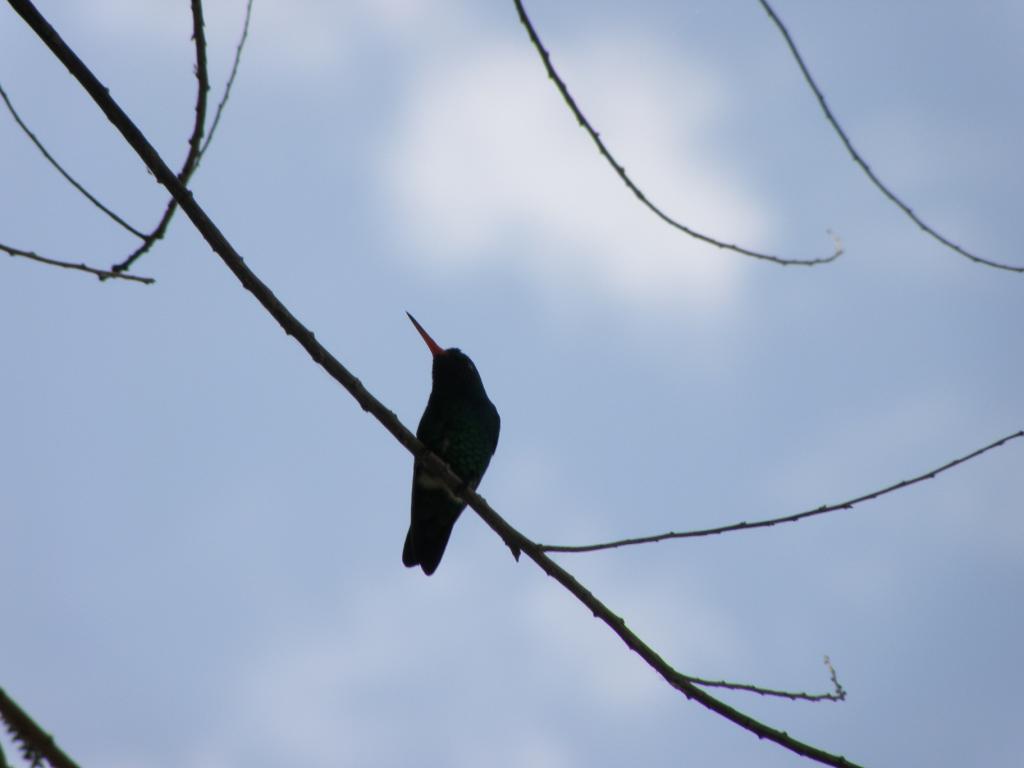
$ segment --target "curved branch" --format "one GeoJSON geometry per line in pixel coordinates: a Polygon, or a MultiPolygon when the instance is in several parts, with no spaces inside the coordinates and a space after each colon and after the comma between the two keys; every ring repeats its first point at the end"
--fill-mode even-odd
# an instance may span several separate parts
{"type": "Polygon", "coordinates": [[[971,261],[998,269],[1024,274],[1024,266],[1018,266],[997,262],[978,256],[946,238],[927,224],[899,197],[883,183],[853,146],[847,135],[831,111],[822,92],[813,78],[786,27],[766,0],[758,0],[765,11],[782,34],[805,80],[813,92],[827,120],[841,140],[852,159],[863,171],[876,188],[888,199],[900,209],[924,232],[943,245],[971,261]]]}
{"type": "Polygon", "coordinates": [[[553,66],[549,53],[543,45],[523,5],[522,0],[514,0],[519,17],[542,61],[550,79],[554,82],[563,99],[580,125],[589,135],[602,155],[627,187],[647,209],[671,227],[705,243],[753,258],[785,266],[790,265],[810,266],[832,262],[844,252],[837,240],[834,252],[828,257],[812,259],[789,259],[748,249],[735,244],[730,244],[694,230],[667,214],[654,204],[629,176],[623,167],[610,152],[599,135],[579,108],[565,83],[553,66]]]}
{"type": "Polygon", "coordinates": [[[131,274],[114,272],[91,267],[83,263],[74,263],[56,260],[41,256],[34,252],[15,248],[0,243],[0,250],[14,257],[19,257],[54,266],[88,273],[94,275],[101,281],[108,279],[120,279],[147,284],[151,284],[155,282],[154,278],[136,276],[131,274]]]}
{"type": "Polygon", "coordinates": [[[230,74],[226,83],[223,95],[217,106],[212,124],[200,149],[197,165],[208,148],[219,124],[225,106],[231,93],[237,74],[243,49],[247,40],[253,4],[253,0],[248,0],[244,19],[242,32],[237,46],[230,74]]]}
{"type": "Polygon", "coordinates": [[[648,536],[588,545],[538,545],[542,551],[572,553],[588,552],[656,542],[672,539],[693,538],[773,526],[780,524],[795,522],[810,517],[851,508],[857,504],[874,499],[935,477],[942,473],[1020,437],[1024,437],[1024,429],[1006,436],[988,445],[947,463],[942,466],[907,480],[901,481],[882,489],[841,502],[786,516],[773,518],[752,522],[741,522],[719,527],[683,532],[669,532],[648,536]]]}
{"type": "MultiPolygon", "coordinates": [[[[195,74],[197,81],[197,90],[194,122],[192,132],[188,141],[189,149],[178,176],[181,183],[187,185],[198,164],[202,151],[201,142],[205,126],[207,106],[207,96],[210,88],[208,75],[204,24],[201,0],[191,0],[191,7],[193,23],[193,38],[196,57],[195,74]]],[[[148,234],[143,237],[143,242],[123,261],[110,267],[112,272],[121,273],[129,269],[135,261],[151,249],[155,243],[164,237],[178,205],[173,196],[168,202],[166,209],[157,226],[148,234]]]]}
{"type": "Polygon", "coordinates": [[[129,224],[117,214],[101,202],[73,177],[61,165],[50,153],[22,119],[15,109],[3,87],[0,84],[0,97],[16,123],[42,154],[47,161],[77,190],[94,205],[116,223],[132,234],[140,238],[146,237],[143,233],[129,224]]]}
{"type": "Polygon", "coordinates": [[[315,335],[297,319],[247,266],[241,257],[143,135],[111,97],[108,91],[65,43],[29,0],[7,0],[80,83],[157,178],[169,191],[221,260],[288,334],[295,338],[315,362],[344,387],[362,408],[370,413],[431,472],[462,497],[495,532],[511,547],[520,549],[543,570],[568,590],[673,687],[685,696],[758,736],[772,741],[793,752],[829,765],[856,768],[849,761],[791,737],[787,733],[764,724],[712,696],[678,672],[628,628],[622,618],[616,615],[568,572],[546,555],[537,545],[511,526],[418,440],[383,403],[376,399],[349,370],[315,339],[315,335]]]}

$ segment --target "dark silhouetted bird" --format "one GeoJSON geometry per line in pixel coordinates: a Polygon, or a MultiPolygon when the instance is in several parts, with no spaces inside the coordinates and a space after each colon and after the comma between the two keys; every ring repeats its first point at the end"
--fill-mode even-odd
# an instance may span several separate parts
{"type": "MultiPolygon", "coordinates": [[[[488,398],[479,374],[471,359],[457,348],[442,349],[411,315],[407,313],[433,355],[432,390],[416,434],[428,449],[444,461],[470,487],[475,489],[485,472],[497,445],[500,427],[499,413],[488,398]]],[[[411,521],[403,552],[403,563],[408,567],[419,565],[425,574],[432,575],[441,560],[455,523],[466,505],[417,462],[414,466],[411,506],[411,521]]]]}

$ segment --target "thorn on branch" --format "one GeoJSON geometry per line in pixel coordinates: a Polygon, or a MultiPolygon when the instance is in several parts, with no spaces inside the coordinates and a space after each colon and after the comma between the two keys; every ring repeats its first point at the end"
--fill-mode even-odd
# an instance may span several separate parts
{"type": "MultiPolygon", "coordinates": [[[[41,765],[44,760],[54,768],[78,768],[75,762],[68,757],[56,744],[51,735],[47,733],[15,702],[0,687],[0,718],[11,735],[13,743],[19,747],[25,759],[34,768],[41,765]]],[[[0,763],[2,760],[2,751],[0,751],[0,763]]]]}

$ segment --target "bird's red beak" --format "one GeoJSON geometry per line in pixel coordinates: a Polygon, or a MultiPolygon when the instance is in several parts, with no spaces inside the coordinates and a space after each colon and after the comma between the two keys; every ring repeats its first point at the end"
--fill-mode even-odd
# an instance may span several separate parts
{"type": "Polygon", "coordinates": [[[407,315],[416,328],[430,350],[433,356],[436,356],[443,353],[444,349],[434,341],[410,313],[407,311],[407,315]]]}

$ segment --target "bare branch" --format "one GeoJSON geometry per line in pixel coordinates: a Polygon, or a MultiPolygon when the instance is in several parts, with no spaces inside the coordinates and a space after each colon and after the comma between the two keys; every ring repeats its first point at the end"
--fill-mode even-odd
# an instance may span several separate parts
{"type": "Polygon", "coordinates": [[[1021,430],[918,476],[896,483],[885,488],[834,504],[821,506],[810,510],[791,515],[752,522],[741,522],[719,527],[683,532],[670,532],[654,535],[589,545],[538,545],[542,551],[572,553],[589,552],[661,541],[671,539],[693,538],[773,526],[779,524],[795,522],[810,517],[840,510],[849,509],[862,502],[869,501],[935,477],[940,474],[1024,435],[1024,430],[1021,430]]]}
{"type": "Polygon", "coordinates": [[[730,244],[694,230],[667,214],[654,204],[629,176],[624,168],[610,152],[603,141],[578,106],[564,81],[554,68],[549,55],[526,12],[522,0],[514,0],[519,17],[540,57],[548,74],[581,127],[588,133],[602,155],[627,187],[641,203],[666,224],[694,238],[714,246],[750,257],[782,265],[811,266],[831,262],[843,254],[842,249],[836,240],[836,250],[828,257],[813,259],[790,259],[751,250],[735,244],[730,244]]]}
{"type": "MultiPolygon", "coordinates": [[[[178,203],[171,197],[157,226],[148,235],[133,227],[97,199],[64,169],[23,121],[4,90],[0,85],[0,97],[18,125],[44,156],[70,184],[115,222],[140,239],[142,243],[123,261],[107,270],[45,258],[33,252],[0,245],[0,249],[13,256],[20,256],[46,264],[88,272],[104,280],[110,278],[120,278],[146,283],[154,282],[153,278],[135,278],[125,273],[137,259],[152,248],[156,242],[164,237],[178,203]]],[[[193,36],[196,52],[195,74],[197,81],[197,93],[193,129],[188,142],[189,151],[179,174],[182,183],[187,184],[209,146],[222,115],[238,72],[242,52],[247,39],[252,10],[253,0],[248,0],[241,36],[235,52],[232,68],[222,97],[217,107],[211,128],[203,142],[207,110],[207,98],[210,87],[209,82],[204,27],[201,0],[192,0],[193,36]]]]}
{"type": "MultiPolygon", "coordinates": [[[[44,731],[0,688],[0,718],[6,725],[14,741],[20,748],[26,760],[33,766],[39,765],[42,760],[46,760],[54,768],[78,768],[77,764],[66,755],[56,744],[51,736],[44,731]]],[[[0,765],[3,761],[2,752],[0,752],[0,765]]]]}
{"type": "Polygon", "coordinates": [[[114,221],[129,232],[140,238],[145,238],[144,234],[129,224],[109,208],[102,203],[73,177],[63,167],[49,152],[42,143],[23,121],[15,109],[3,87],[0,84],[0,96],[16,123],[42,154],[49,163],[76,189],[94,205],[114,221]]]}
{"type": "Polygon", "coordinates": [[[687,678],[693,683],[707,687],[714,687],[751,692],[764,696],[776,697],[814,702],[825,701],[844,701],[846,697],[846,691],[838,681],[836,672],[828,656],[824,656],[824,662],[829,670],[831,680],[833,684],[833,691],[825,693],[813,694],[772,689],[765,688],[748,684],[723,681],[714,681],[693,677],[687,678]]]}
{"type": "Polygon", "coordinates": [[[758,0],[783,37],[801,71],[805,80],[813,92],[827,120],[841,140],[853,160],[863,171],[878,190],[909,217],[919,228],[943,245],[976,263],[1003,270],[1024,274],[1024,266],[1015,266],[986,259],[978,256],[946,238],[927,224],[899,197],[881,181],[854,147],[827,104],[823,93],[814,80],[786,27],[766,0],[758,0]]]}
{"type": "MultiPolygon", "coordinates": [[[[208,93],[210,88],[207,67],[206,44],[201,0],[191,0],[191,7],[193,22],[193,39],[195,47],[196,63],[194,72],[197,80],[197,90],[194,122],[192,132],[188,141],[189,150],[177,178],[186,186],[198,165],[202,151],[201,142],[205,126],[208,93]]],[[[110,267],[112,272],[121,273],[129,269],[136,260],[151,249],[155,243],[164,237],[178,205],[172,196],[168,203],[164,213],[155,229],[143,237],[143,242],[123,261],[110,267]]]]}
{"type": "Polygon", "coordinates": [[[189,152],[179,176],[182,184],[186,185],[197,164],[201,149],[202,137],[205,129],[208,93],[210,89],[208,72],[204,23],[201,0],[191,0],[193,23],[193,39],[196,51],[196,65],[194,73],[197,79],[197,98],[193,131],[189,139],[189,152]]]}
{"type": "Polygon", "coordinates": [[[766,725],[713,697],[674,669],[627,627],[623,619],[617,616],[569,573],[541,551],[537,545],[511,526],[443,462],[429,451],[399,420],[396,415],[373,396],[351,372],[315,339],[315,335],[295,317],[248,267],[238,253],[134,124],[110,96],[109,92],[65,43],[29,0],[7,0],[79,82],[170,193],[219,257],[287,333],[295,338],[315,362],[344,387],[363,409],[371,414],[425,467],[465,500],[492,529],[511,547],[521,549],[539,566],[568,590],[673,687],[685,695],[761,738],[768,739],[791,751],[829,765],[855,768],[848,760],[800,741],[780,730],[766,725]]]}
{"type": "Polygon", "coordinates": [[[14,248],[0,243],[0,251],[6,252],[13,257],[20,257],[50,265],[84,272],[94,275],[101,281],[108,279],[120,279],[147,284],[151,284],[155,282],[153,278],[137,276],[125,273],[114,272],[91,267],[83,263],[74,263],[56,260],[44,257],[34,252],[14,248]]]}
{"type": "Polygon", "coordinates": [[[212,124],[199,152],[199,161],[205,153],[219,124],[225,106],[228,100],[234,84],[238,70],[243,49],[247,40],[253,4],[253,0],[248,0],[244,19],[242,32],[236,48],[232,68],[221,99],[217,106],[212,124]]]}

